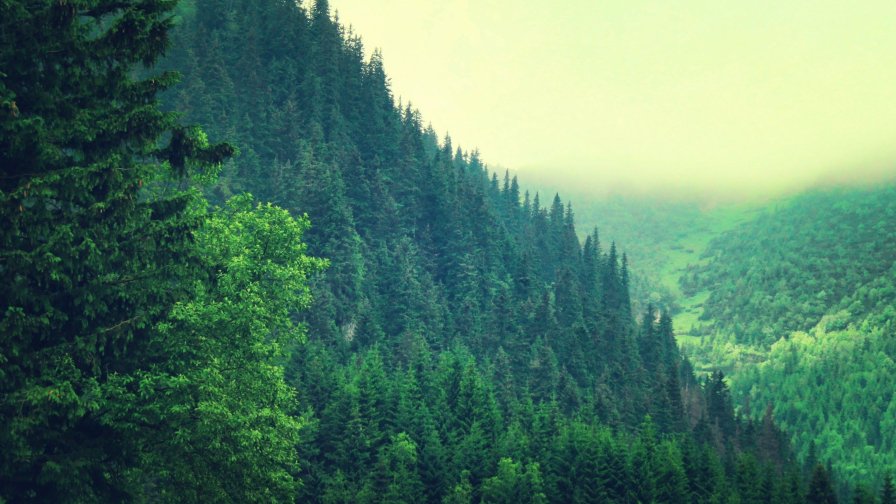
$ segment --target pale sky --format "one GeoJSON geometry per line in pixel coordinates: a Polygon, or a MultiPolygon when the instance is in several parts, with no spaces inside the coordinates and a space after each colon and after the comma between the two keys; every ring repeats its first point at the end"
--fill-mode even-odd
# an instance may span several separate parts
{"type": "Polygon", "coordinates": [[[846,180],[859,173],[896,174],[896,1],[708,0],[562,0],[527,2],[516,0],[330,0],[331,8],[363,38],[367,52],[380,47],[395,96],[414,104],[441,135],[448,131],[455,144],[467,149],[478,148],[488,165],[509,168],[531,183],[541,181],[597,192],[629,188],[666,191],[683,188],[729,192],[766,192],[799,188],[833,176],[846,180]]]}

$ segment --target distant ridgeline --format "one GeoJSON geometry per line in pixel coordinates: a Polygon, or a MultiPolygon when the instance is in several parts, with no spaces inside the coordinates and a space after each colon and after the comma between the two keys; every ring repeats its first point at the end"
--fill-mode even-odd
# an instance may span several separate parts
{"type": "Polygon", "coordinates": [[[846,189],[812,192],[794,199],[717,239],[710,247],[711,260],[703,266],[692,268],[683,278],[684,287],[712,292],[704,306],[707,332],[732,335],[739,341],[769,349],[766,361],[756,366],[746,366],[734,376],[737,396],[750,398],[753,405],[774,405],[774,417],[794,439],[801,460],[829,461],[841,481],[882,482],[885,476],[896,471],[896,315],[896,188],[890,184],[874,189],[846,189]]]}

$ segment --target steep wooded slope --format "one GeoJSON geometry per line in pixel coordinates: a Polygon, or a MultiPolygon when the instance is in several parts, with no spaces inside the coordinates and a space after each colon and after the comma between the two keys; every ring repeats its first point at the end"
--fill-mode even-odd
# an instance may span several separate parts
{"type": "Polygon", "coordinates": [[[304,499],[331,501],[400,500],[474,497],[504,502],[514,491],[537,503],[542,491],[553,502],[587,502],[601,495],[617,500],[701,501],[755,493],[793,501],[801,490],[798,479],[781,477],[789,452],[769,422],[760,430],[735,421],[722,375],[700,386],[677,353],[669,319],[649,310],[639,327],[630,309],[626,258],[591,232],[583,245],[576,234],[572,209],[555,196],[548,204],[520,189],[517,180],[489,173],[477,154],[464,152],[425,127],[413,107],[394,104],[380,56],[365,59],[360,40],[337,23],[322,0],[307,10],[288,2],[201,0],[183,7],[177,45],[166,64],[185,74],[180,90],[167,96],[167,106],[208,127],[211,137],[232,139],[243,154],[226,166],[212,199],[246,190],[300,214],[308,212],[313,225],[307,236],[312,254],[330,259],[332,265],[313,285],[315,303],[306,318],[311,341],[288,362],[288,374],[318,428],[305,442],[304,499]],[[656,445],[654,430],[694,434],[656,445]],[[575,455],[583,445],[602,457],[575,455]]]}
{"type": "Polygon", "coordinates": [[[862,286],[886,273],[896,260],[896,189],[889,187],[881,189],[814,191],[780,204],[754,220],[733,230],[712,243],[707,252],[711,259],[708,264],[692,268],[682,279],[684,290],[710,290],[710,295],[704,305],[703,318],[712,321],[709,330],[734,335],[739,342],[767,346],[789,331],[810,329],[829,311],[862,286]]]}
{"type": "Polygon", "coordinates": [[[681,280],[685,290],[707,290],[710,294],[703,307],[703,327],[708,341],[730,339],[753,346],[759,353],[755,364],[741,362],[734,376],[734,389],[739,402],[749,398],[756,415],[771,404],[775,417],[792,436],[802,460],[830,462],[841,480],[880,485],[885,475],[896,470],[896,454],[893,437],[896,408],[892,385],[896,379],[894,308],[896,300],[896,189],[888,183],[875,188],[813,191],[772,206],[759,217],[719,237],[710,245],[708,262],[691,267],[681,280]]]}

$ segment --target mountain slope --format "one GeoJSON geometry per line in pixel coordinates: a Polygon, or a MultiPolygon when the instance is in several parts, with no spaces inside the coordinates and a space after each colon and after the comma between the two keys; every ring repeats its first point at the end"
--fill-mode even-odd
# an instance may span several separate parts
{"type": "Polygon", "coordinates": [[[735,367],[733,389],[739,401],[748,400],[757,407],[754,414],[771,404],[776,418],[795,441],[800,459],[828,461],[843,481],[881,483],[885,475],[896,470],[896,455],[891,434],[896,407],[892,387],[894,380],[894,304],[896,300],[896,187],[884,184],[875,188],[813,191],[773,205],[761,215],[711,242],[705,263],[690,266],[681,279],[685,292],[708,291],[699,324],[707,344],[701,361],[726,359],[735,367]],[[740,358],[732,358],[731,348],[741,349],[740,358]]]}
{"type": "Polygon", "coordinates": [[[864,481],[880,484],[885,476],[896,471],[896,398],[892,385],[896,380],[896,266],[844,299],[808,332],[793,332],[773,345],[766,361],[754,367],[745,368],[736,378],[734,387],[740,397],[748,397],[754,405],[772,404],[776,418],[785,430],[792,434],[801,457],[830,461],[836,473],[845,481],[864,481]]]}
{"type": "Polygon", "coordinates": [[[636,333],[628,305],[627,272],[619,254],[591,240],[581,245],[576,234],[571,209],[557,197],[548,204],[522,199],[516,180],[497,181],[474,153],[467,154],[423,127],[417,111],[395,107],[378,57],[365,62],[360,42],[331,19],[325,2],[319,2],[306,14],[291,4],[197,1],[195,17],[180,31],[181,49],[172,53],[169,63],[184,72],[183,91],[168,102],[173,109],[186,111],[185,120],[211,124],[209,135],[235,139],[243,154],[227,167],[213,197],[244,189],[299,214],[307,213],[314,224],[308,234],[310,253],[331,260],[331,268],[314,284],[315,304],[307,321],[314,337],[339,345],[344,353],[383,344],[396,363],[406,364],[410,345],[442,350],[461,343],[479,356],[521,347],[510,353],[519,383],[528,382],[528,347],[543,344],[558,368],[550,371],[584,389],[594,389],[601,374],[613,381],[611,404],[618,421],[635,422],[643,416],[642,383],[629,376],[642,365],[634,353],[636,333]],[[599,362],[585,348],[596,343],[606,348],[599,362]],[[195,107],[198,90],[207,103],[195,107]],[[226,111],[213,105],[227,102],[226,111]]]}
{"type": "Polygon", "coordinates": [[[603,498],[618,500],[706,501],[757,492],[795,502],[800,489],[786,448],[769,422],[763,429],[735,421],[726,384],[721,374],[701,387],[677,352],[669,318],[650,310],[633,316],[629,298],[629,273],[624,256],[592,235],[579,242],[571,208],[558,197],[548,202],[522,192],[517,180],[491,175],[476,153],[466,153],[425,127],[413,107],[395,105],[379,55],[366,60],[360,40],[333,20],[324,0],[307,10],[290,2],[200,0],[183,8],[175,47],[165,65],[184,73],[181,89],[167,96],[167,107],[183,112],[185,121],[207,123],[211,138],[230,138],[243,153],[224,169],[210,197],[217,200],[244,189],[312,220],[307,237],[310,253],[331,260],[331,267],[313,283],[314,305],[304,320],[309,326],[309,344],[295,349],[286,371],[317,430],[304,440],[303,499],[311,501],[390,501],[461,499],[508,501],[520,487],[531,501],[587,502],[603,498]],[[656,432],[678,433],[662,442],[656,432]],[[594,456],[576,455],[581,446],[594,456]]]}
{"type": "Polygon", "coordinates": [[[722,237],[711,244],[707,252],[712,258],[705,266],[692,268],[681,278],[685,291],[708,290],[712,293],[704,304],[703,319],[712,321],[707,330],[734,335],[738,342],[767,346],[789,331],[810,329],[828,312],[863,285],[887,272],[896,260],[896,188],[811,192],[787,202],[722,237]]]}

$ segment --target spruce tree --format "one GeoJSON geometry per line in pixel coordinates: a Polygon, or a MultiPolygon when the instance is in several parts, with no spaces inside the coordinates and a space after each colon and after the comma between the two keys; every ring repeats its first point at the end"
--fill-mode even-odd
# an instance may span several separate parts
{"type": "Polygon", "coordinates": [[[860,485],[855,488],[853,495],[852,504],[874,504],[877,502],[873,493],[868,490],[866,486],[860,485]]]}
{"type": "Polygon", "coordinates": [[[888,474],[885,476],[883,484],[881,489],[881,493],[880,504],[896,504],[896,488],[894,485],[892,476],[888,474]]]}
{"type": "Polygon", "coordinates": [[[173,2],[154,0],[64,2],[48,1],[2,3],[0,9],[0,217],[4,224],[0,230],[0,294],[5,306],[0,323],[4,351],[0,366],[0,422],[5,426],[0,441],[0,496],[16,501],[28,497],[48,501],[128,499],[146,482],[134,481],[134,471],[143,449],[133,432],[155,424],[155,418],[134,419],[125,425],[112,418],[126,411],[135,389],[122,390],[110,380],[136,376],[169,358],[154,345],[153,331],[176,302],[186,300],[201,264],[189,237],[201,226],[205,206],[187,178],[210,173],[211,166],[234,152],[229,145],[209,146],[199,129],[178,127],[174,115],[160,112],[154,96],[177,81],[172,72],[138,79],[137,68],[151,66],[167,47],[173,2]]]}
{"type": "Polygon", "coordinates": [[[813,470],[806,498],[808,502],[820,504],[837,504],[837,498],[832,485],[828,471],[821,464],[817,464],[813,470]]]}

